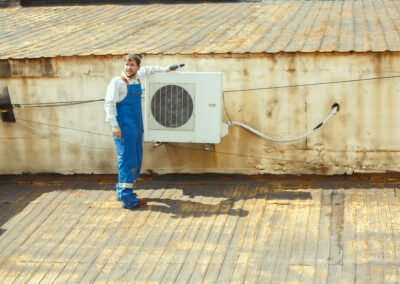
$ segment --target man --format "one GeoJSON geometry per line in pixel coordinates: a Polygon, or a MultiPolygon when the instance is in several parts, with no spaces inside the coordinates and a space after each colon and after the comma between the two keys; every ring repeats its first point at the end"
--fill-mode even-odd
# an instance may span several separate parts
{"type": "Polygon", "coordinates": [[[110,122],[112,127],[112,131],[118,154],[118,184],[116,185],[117,195],[117,200],[122,202],[122,207],[131,209],[143,207],[148,204],[143,200],[139,200],[133,191],[133,187],[136,180],[140,173],[143,153],[142,147],[143,131],[141,100],[141,96],[142,92],[141,81],[146,75],[156,72],[166,72],[171,71],[170,67],[146,66],[141,67],[141,55],[129,54],[126,57],[124,70],[120,76],[112,79],[107,88],[105,100],[106,121],[110,122]]]}

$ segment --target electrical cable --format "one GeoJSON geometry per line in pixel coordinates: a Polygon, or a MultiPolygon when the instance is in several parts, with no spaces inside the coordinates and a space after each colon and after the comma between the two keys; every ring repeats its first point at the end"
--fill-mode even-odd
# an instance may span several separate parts
{"type": "MultiPolygon", "coordinates": [[[[44,134],[36,129],[32,127],[29,124],[23,122],[33,123],[36,124],[44,125],[57,128],[70,130],[84,133],[109,137],[113,137],[112,135],[108,134],[99,133],[78,129],[50,124],[39,122],[32,121],[24,119],[18,118],[17,121],[19,123],[26,127],[30,128],[36,135],[46,138],[49,138],[70,145],[78,147],[87,149],[102,150],[113,150],[116,148],[95,147],[76,144],[62,139],[56,138],[50,135],[46,134],[44,134]]],[[[148,142],[144,142],[144,144],[152,144],[154,143],[148,142]]]]}
{"type": "Polygon", "coordinates": [[[27,122],[37,124],[44,125],[57,128],[66,129],[74,131],[76,131],[84,133],[97,135],[109,137],[112,137],[112,135],[108,134],[99,133],[95,132],[87,131],[84,130],[67,127],[51,124],[49,124],[41,122],[32,121],[20,118],[17,118],[17,120],[21,120],[27,122]]]}
{"type": "MultiPolygon", "coordinates": [[[[81,145],[77,144],[61,139],[57,138],[47,134],[44,134],[36,129],[32,127],[28,124],[24,122],[19,121],[19,123],[32,130],[34,134],[35,134],[43,138],[47,138],[58,141],[63,143],[81,148],[87,149],[100,150],[115,150],[115,148],[96,147],[81,145]]],[[[76,129],[71,129],[72,130],[74,130],[81,131],[76,129]]]]}
{"type": "MultiPolygon", "coordinates": [[[[289,85],[277,86],[267,87],[255,88],[245,89],[227,90],[223,91],[224,93],[237,92],[255,91],[264,90],[278,89],[285,88],[292,88],[299,87],[312,86],[325,85],[343,83],[348,83],[364,81],[376,80],[387,79],[400,78],[400,75],[394,75],[392,76],[387,76],[375,77],[360,79],[355,79],[335,81],[326,82],[322,82],[303,84],[289,85]]],[[[96,99],[92,100],[84,100],[76,101],[56,102],[37,103],[25,104],[12,104],[16,107],[54,107],[72,105],[89,103],[96,102],[104,101],[104,99],[96,99]]]]}
{"type": "Polygon", "coordinates": [[[278,139],[270,137],[255,129],[243,123],[235,121],[231,121],[229,125],[237,125],[242,127],[259,136],[265,139],[270,140],[276,142],[291,142],[299,140],[307,137],[319,129],[336,113],[339,107],[337,104],[333,106],[333,109],[329,116],[324,119],[324,120],[311,130],[305,134],[297,137],[286,139],[278,139]]]}
{"type": "Polygon", "coordinates": [[[20,108],[29,107],[33,108],[38,107],[55,107],[73,105],[82,104],[95,102],[104,101],[104,99],[96,99],[94,100],[75,101],[59,102],[52,102],[42,103],[22,104],[13,104],[14,107],[22,107],[20,108]]]}
{"type": "Polygon", "coordinates": [[[312,86],[325,85],[343,83],[348,83],[364,81],[376,80],[387,79],[400,78],[400,75],[395,75],[391,76],[373,77],[370,78],[345,80],[326,82],[314,83],[302,84],[278,86],[266,87],[256,88],[244,89],[232,90],[228,90],[224,91],[225,93],[234,92],[254,91],[263,90],[279,89],[284,88],[292,88],[299,87],[312,86]]]}

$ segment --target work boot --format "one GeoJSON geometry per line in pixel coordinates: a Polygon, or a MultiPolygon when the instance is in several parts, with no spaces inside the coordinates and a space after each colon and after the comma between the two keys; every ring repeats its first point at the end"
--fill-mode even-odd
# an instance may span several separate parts
{"type": "Polygon", "coordinates": [[[143,200],[139,200],[138,204],[135,206],[135,210],[137,208],[142,208],[147,206],[147,202],[143,200]]]}
{"type": "MultiPolygon", "coordinates": [[[[136,199],[137,198],[137,194],[134,192],[133,191],[133,195],[136,199]]],[[[122,201],[120,200],[122,199],[117,197],[117,201],[122,201]]]]}

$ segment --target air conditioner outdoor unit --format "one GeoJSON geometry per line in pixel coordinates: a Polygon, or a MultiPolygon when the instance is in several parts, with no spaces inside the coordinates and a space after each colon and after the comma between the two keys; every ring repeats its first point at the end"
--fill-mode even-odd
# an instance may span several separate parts
{"type": "Polygon", "coordinates": [[[228,124],[222,123],[222,73],[218,72],[170,72],[166,73],[156,73],[147,77],[146,82],[144,113],[144,140],[154,142],[181,142],[204,143],[208,144],[221,142],[221,137],[226,136],[228,129],[228,124]]]}

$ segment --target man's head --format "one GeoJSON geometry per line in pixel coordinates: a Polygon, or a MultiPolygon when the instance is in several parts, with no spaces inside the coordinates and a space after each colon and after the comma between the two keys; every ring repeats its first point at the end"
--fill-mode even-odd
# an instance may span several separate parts
{"type": "Polygon", "coordinates": [[[128,54],[126,57],[125,61],[125,65],[124,69],[125,73],[128,77],[129,78],[135,78],[136,76],[137,71],[140,69],[140,65],[142,57],[141,55],[133,54],[128,54]]]}

